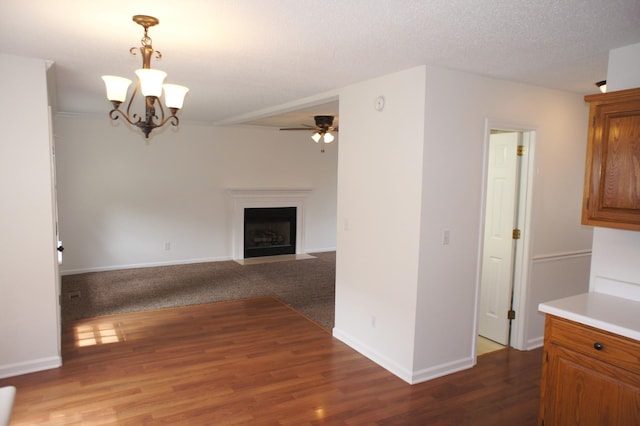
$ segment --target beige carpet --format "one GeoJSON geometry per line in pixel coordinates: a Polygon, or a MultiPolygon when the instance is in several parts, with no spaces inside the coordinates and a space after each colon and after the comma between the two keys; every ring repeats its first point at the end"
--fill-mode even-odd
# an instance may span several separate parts
{"type": "Polygon", "coordinates": [[[62,276],[62,322],[113,314],[191,305],[261,296],[274,296],[327,329],[333,329],[335,294],[335,252],[313,253],[313,258],[294,259],[275,262],[241,265],[234,261],[214,262],[99,272],[62,276]]]}

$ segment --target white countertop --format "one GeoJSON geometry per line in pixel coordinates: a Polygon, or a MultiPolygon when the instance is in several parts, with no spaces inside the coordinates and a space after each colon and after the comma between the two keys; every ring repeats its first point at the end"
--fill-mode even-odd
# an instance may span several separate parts
{"type": "Polygon", "coordinates": [[[640,340],[640,302],[596,292],[591,292],[539,304],[539,311],[580,323],[636,340],[640,340]]]}

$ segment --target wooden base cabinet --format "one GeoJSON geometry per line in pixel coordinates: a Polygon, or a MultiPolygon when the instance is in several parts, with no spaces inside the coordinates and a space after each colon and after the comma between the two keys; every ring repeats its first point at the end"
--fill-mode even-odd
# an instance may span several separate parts
{"type": "Polygon", "coordinates": [[[546,315],[539,422],[540,426],[588,425],[608,426],[640,425],[640,342],[570,321],[551,315],[546,315]]]}

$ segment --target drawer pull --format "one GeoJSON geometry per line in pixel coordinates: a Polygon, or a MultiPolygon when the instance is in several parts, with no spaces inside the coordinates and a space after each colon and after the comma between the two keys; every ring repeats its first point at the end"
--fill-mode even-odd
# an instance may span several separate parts
{"type": "Polygon", "coordinates": [[[603,345],[601,343],[595,342],[597,343],[593,343],[595,344],[593,345],[595,349],[599,351],[603,349],[603,345]]]}

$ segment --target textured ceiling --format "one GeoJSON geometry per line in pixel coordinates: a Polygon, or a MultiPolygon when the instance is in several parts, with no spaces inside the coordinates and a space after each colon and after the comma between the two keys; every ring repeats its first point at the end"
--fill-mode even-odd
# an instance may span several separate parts
{"type": "MultiPolygon", "coordinates": [[[[596,92],[594,82],[606,78],[608,50],[640,42],[640,1],[636,0],[296,0],[184,0],[120,0],[100,1],[62,0],[0,1],[0,52],[55,61],[58,111],[73,113],[106,114],[110,108],[100,76],[107,73],[134,78],[133,70],[140,67],[140,58],[129,55],[129,47],[138,46],[143,30],[130,19],[135,13],[159,17],[161,24],[148,30],[155,49],[163,53],[162,60],[151,65],[168,73],[167,81],[191,87],[180,116],[183,122],[231,123],[238,122],[278,126],[298,125],[305,117],[290,106],[294,101],[334,91],[353,83],[419,65],[426,64],[584,94],[596,92]],[[265,118],[265,111],[277,111],[279,105],[290,105],[279,120],[265,118]]],[[[312,124],[315,108],[306,108],[307,123],[312,124]]],[[[325,111],[338,105],[317,102],[325,111]]]]}

